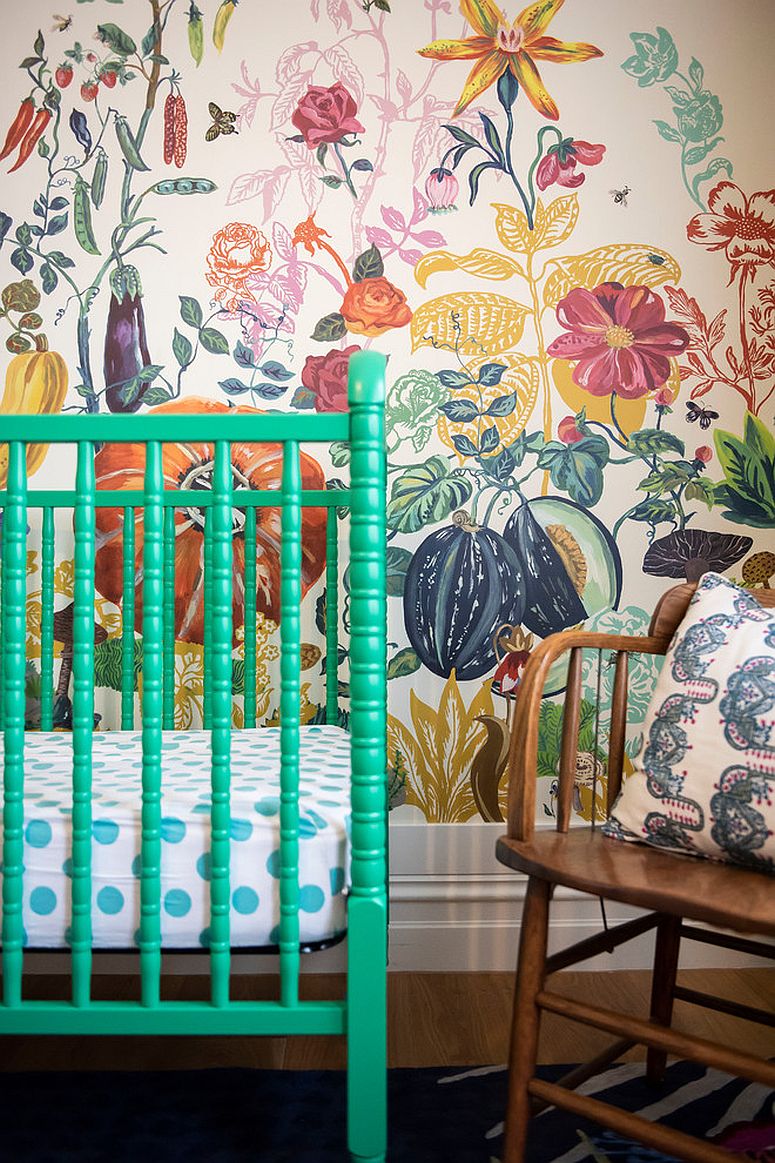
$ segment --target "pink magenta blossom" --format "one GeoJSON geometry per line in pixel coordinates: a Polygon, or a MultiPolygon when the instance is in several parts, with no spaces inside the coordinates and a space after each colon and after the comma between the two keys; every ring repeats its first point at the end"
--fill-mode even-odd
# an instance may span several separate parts
{"type": "Polygon", "coordinates": [[[348,134],[364,133],[364,126],[355,118],[358,111],[354,97],[339,81],[329,87],[311,86],[301,99],[291,118],[292,123],[300,132],[309,149],[316,149],[323,143],[338,143],[348,134]]]}
{"type": "Polygon", "coordinates": [[[540,161],[536,171],[536,183],[539,189],[545,190],[554,183],[569,188],[578,188],[585,180],[585,174],[576,172],[577,163],[589,166],[598,164],[602,161],[605,151],[605,146],[571,138],[566,138],[552,146],[540,161]]]}
{"type": "Polygon", "coordinates": [[[713,450],[708,446],[700,446],[695,451],[694,458],[704,464],[709,463],[713,456],[713,450]]]}
{"type": "Polygon", "coordinates": [[[437,167],[430,172],[425,184],[425,193],[429,203],[430,213],[443,213],[457,209],[455,201],[459,192],[459,184],[456,176],[452,171],[442,167],[437,167]]]}
{"type": "Polygon", "coordinates": [[[617,282],[606,282],[591,290],[581,287],[573,288],[557,305],[557,319],[567,330],[551,343],[547,349],[549,356],[577,361],[572,374],[575,384],[595,396],[606,396],[613,393],[625,399],[637,399],[663,386],[670,374],[670,358],[680,355],[689,345],[689,335],[678,323],[665,321],[665,307],[661,298],[647,286],[624,286],[617,282]]]}
{"type": "Polygon", "coordinates": [[[583,435],[577,427],[575,417],[571,416],[566,416],[558,423],[558,438],[563,442],[567,444],[575,443],[583,439],[583,435]]]}

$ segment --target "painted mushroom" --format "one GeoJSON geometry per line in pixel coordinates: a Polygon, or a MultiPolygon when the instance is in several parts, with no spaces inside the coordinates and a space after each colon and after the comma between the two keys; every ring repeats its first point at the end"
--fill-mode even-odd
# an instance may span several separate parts
{"type": "Polygon", "coordinates": [[[742,565],[742,577],[745,585],[750,587],[759,586],[769,587],[775,571],[775,553],[768,551],[763,551],[751,555],[742,565]]]}
{"type": "Polygon", "coordinates": [[[738,562],[750,549],[753,543],[750,537],[696,529],[681,529],[654,541],[644,556],[643,571],[650,575],[682,578],[689,582],[697,581],[708,571],[723,572],[738,562]]]}
{"type": "MultiPolygon", "coordinates": [[[[71,729],[72,725],[72,705],[69,696],[69,690],[73,661],[73,628],[74,602],[54,613],[54,641],[62,643],[60,672],[55,694],[53,718],[55,728],[71,729]]],[[[104,627],[95,622],[94,627],[94,644],[98,645],[106,640],[108,636],[104,627]]],[[[100,716],[95,714],[94,725],[97,726],[100,716]]]]}

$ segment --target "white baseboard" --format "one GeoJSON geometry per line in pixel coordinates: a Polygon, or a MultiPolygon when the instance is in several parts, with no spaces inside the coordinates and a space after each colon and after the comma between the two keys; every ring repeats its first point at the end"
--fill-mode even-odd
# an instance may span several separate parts
{"type": "MultiPolygon", "coordinates": [[[[401,809],[390,818],[390,924],[389,967],[391,971],[514,971],[526,879],[505,869],[495,858],[495,841],[504,831],[503,824],[425,825],[401,809]]],[[[560,887],[555,892],[551,910],[550,953],[602,931],[600,901],[560,887]]],[[[653,932],[578,966],[582,970],[648,969],[653,955],[653,932]]],[[[682,947],[681,966],[701,968],[768,965],[772,962],[687,940],[682,947]]],[[[302,957],[302,971],[310,973],[343,972],[346,965],[346,946],[302,957]]],[[[233,971],[240,974],[277,973],[277,957],[234,954],[233,971]]],[[[165,971],[184,974],[208,973],[208,959],[198,955],[178,954],[165,958],[165,971]]],[[[118,954],[101,956],[95,962],[95,972],[125,974],[136,972],[136,959],[118,954]]],[[[56,973],[69,971],[69,960],[62,956],[38,954],[31,971],[56,973]]],[[[609,901],[605,911],[610,927],[638,915],[637,910],[609,901]]]]}

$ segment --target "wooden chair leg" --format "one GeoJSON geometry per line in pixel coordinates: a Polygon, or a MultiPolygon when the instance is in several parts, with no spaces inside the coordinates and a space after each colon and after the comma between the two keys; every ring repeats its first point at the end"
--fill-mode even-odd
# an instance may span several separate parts
{"type": "MultiPolygon", "coordinates": [[[[669,1027],[671,1023],[681,938],[680,934],[681,918],[669,915],[661,916],[657,928],[652,980],[650,1020],[669,1027]]],[[[648,1048],[646,1074],[648,1083],[657,1084],[663,1082],[667,1060],[667,1052],[654,1048],[648,1048]]]]}
{"type": "Polygon", "coordinates": [[[548,932],[549,906],[553,887],[550,882],[531,877],[528,882],[523,912],[513,1011],[509,1071],[509,1082],[503,1163],[523,1163],[530,1112],[530,1099],[527,1087],[535,1072],[537,1054],[540,1013],[534,1001],[544,982],[548,932]]]}

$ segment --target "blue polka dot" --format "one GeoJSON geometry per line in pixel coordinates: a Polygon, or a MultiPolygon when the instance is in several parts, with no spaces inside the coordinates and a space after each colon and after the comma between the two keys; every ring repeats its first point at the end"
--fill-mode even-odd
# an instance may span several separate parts
{"type": "Polygon", "coordinates": [[[134,857],[131,867],[132,876],[137,879],[140,879],[142,872],[142,859],[140,854],[134,857]]]}
{"type": "Polygon", "coordinates": [[[247,886],[241,886],[235,890],[232,898],[233,906],[238,913],[245,915],[255,913],[259,904],[259,898],[257,893],[251,888],[247,886]]]}
{"type": "Polygon", "coordinates": [[[280,879],[280,852],[278,848],[272,852],[267,860],[266,865],[267,870],[272,877],[276,879],[280,879]]]}
{"type": "Polygon", "coordinates": [[[306,885],[300,888],[299,897],[299,903],[301,910],[310,913],[318,912],[323,906],[325,901],[325,897],[322,889],[316,885],[306,885]]]}
{"type": "Polygon", "coordinates": [[[170,916],[177,917],[183,917],[190,911],[191,905],[190,895],[181,889],[174,889],[167,892],[164,898],[164,909],[170,916]]]}
{"type": "Polygon", "coordinates": [[[315,823],[306,816],[299,818],[299,837],[302,839],[309,839],[314,837],[317,833],[317,829],[315,823]]]}
{"type": "Polygon", "coordinates": [[[270,817],[278,814],[280,805],[279,798],[267,796],[255,803],[255,811],[264,816],[270,817]]]}
{"type": "Polygon", "coordinates": [[[62,871],[66,877],[72,877],[73,870],[72,859],[68,857],[64,862],[62,866],[62,871]]]}
{"type": "Polygon", "coordinates": [[[124,908],[124,897],[121,891],[117,888],[113,886],[105,886],[98,892],[96,900],[99,910],[106,915],[116,915],[124,908]]]}
{"type": "Polygon", "coordinates": [[[201,931],[198,939],[200,944],[205,948],[209,948],[210,942],[210,931],[209,927],[201,931]]]}
{"type": "Polygon", "coordinates": [[[93,821],[92,830],[93,836],[97,843],[104,845],[109,845],[114,843],[118,837],[119,833],[119,827],[114,821],[101,819],[93,821]]]}
{"type": "Polygon", "coordinates": [[[327,822],[316,812],[310,809],[307,813],[307,817],[316,825],[318,829],[322,830],[327,827],[327,822]]]}
{"type": "Polygon", "coordinates": [[[280,937],[280,929],[279,925],[275,925],[272,929],[269,935],[269,943],[272,945],[279,945],[280,937]]]}
{"type": "Polygon", "coordinates": [[[42,916],[46,916],[52,913],[56,907],[57,903],[56,893],[51,888],[45,887],[37,887],[32,892],[30,896],[30,907],[33,913],[42,916]]]}
{"type": "Polygon", "coordinates": [[[180,843],[183,839],[186,833],[186,828],[185,824],[182,820],[172,817],[164,817],[161,822],[161,836],[163,840],[169,843],[180,843]]]}
{"type": "Polygon", "coordinates": [[[339,801],[335,801],[328,799],[320,799],[317,801],[319,806],[329,807],[334,808],[338,808],[342,806],[339,801]]]}
{"type": "Polygon", "coordinates": [[[50,842],[52,837],[52,830],[50,824],[43,820],[32,820],[28,825],[25,833],[27,842],[31,847],[40,848],[46,847],[50,842]]]}
{"type": "Polygon", "coordinates": [[[338,894],[343,890],[345,876],[343,867],[336,866],[330,869],[329,876],[332,897],[338,894]]]}
{"type": "Polygon", "coordinates": [[[211,852],[206,852],[197,859],[196,866],[197,873],[203,880],[208,881],[211,879],[211,852]]]}
{"type": "Polygon", "coordinates": [[[231,821],[230,832],[231,838],[236,841],[244,841],[248,839],[252,833],[253,827],[249,821],[241,819],[234,819],[231,821]]]}

